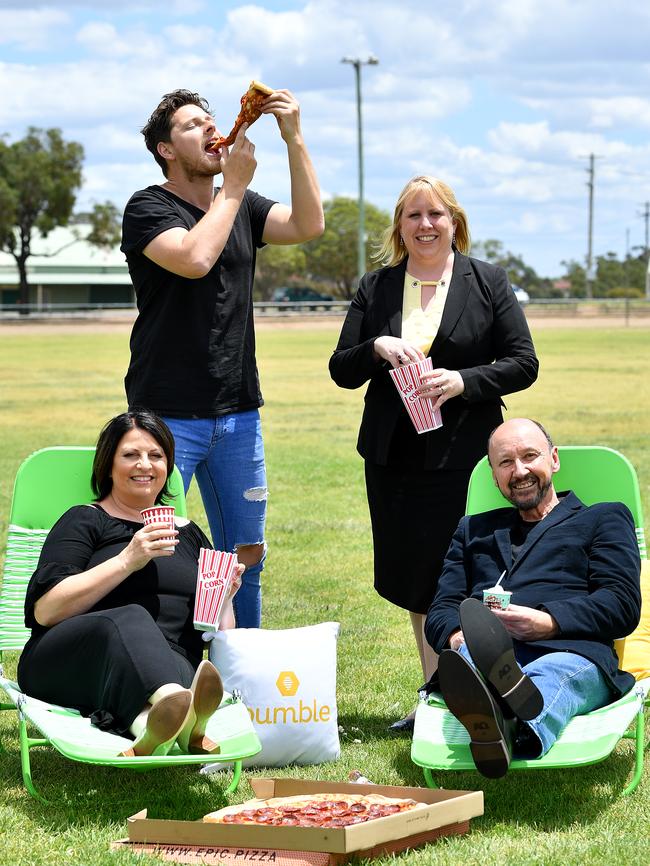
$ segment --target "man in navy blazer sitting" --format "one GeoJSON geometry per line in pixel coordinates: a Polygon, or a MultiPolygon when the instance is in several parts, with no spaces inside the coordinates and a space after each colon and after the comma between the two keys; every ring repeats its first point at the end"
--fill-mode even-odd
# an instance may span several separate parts
{"type": "Polygon", "coordinates": [[[473,758],[480,773],[495,779],[506,774],[511,757],[534,758],[546,753],[572,717],[606,705],[632,689],[634,677],[619,670],[612,642],[634,630],[640,618],[640,560],[632,515],[627,507],[617,501],[586,506],[571,492],[556,493],[552,480],[560,465],[557,449],[540,423],[526,419],[510,419],[495,429],[488,443],[488,456],[497,488],[514,506],[462,518],[451,542],[425,629],[428,641],[440,656],[437,678],[447,706],[469,732],[473,758]],[[494,610],[482,605],[483,590],[494,586],[502,575],[501,586],[512,593],[508,608],[494,610]]]}

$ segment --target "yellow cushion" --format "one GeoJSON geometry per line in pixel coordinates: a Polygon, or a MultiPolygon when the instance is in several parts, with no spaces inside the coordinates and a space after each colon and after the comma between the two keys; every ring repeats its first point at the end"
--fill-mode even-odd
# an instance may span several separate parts
{"type": "Polygon", "coordinates": [[[640,622],[635,631],[625,638],[615,642],[615,650],[619,658],[620,668],[633,674],[637,680],[650,676],[650,560],[641,560],[641,591],[642,601],[640,622]]]}

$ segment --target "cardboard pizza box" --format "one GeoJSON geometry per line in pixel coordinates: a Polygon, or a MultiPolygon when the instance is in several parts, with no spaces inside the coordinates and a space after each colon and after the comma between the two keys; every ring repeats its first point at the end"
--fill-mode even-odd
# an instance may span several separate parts
{"type": "Polygon", "coordinates": [[[457,835],[468,832],[470,823],[466,821],[385,843],[360,851],[353,851],[343,854],[303,851],[291,851],[272,848],[259,849],[193,845],[184,845],[168,843],[141,843],[123,839],[111,843],[111,850],[127,850],[140,854],[150,854],[161,860],[177,863],[213,866],[226,864],[232,866],[249,866],[252,862],[270,864],[274,866],[343,866],[351,860],[379,858],[399,853],[433,842],[442,836],[457,835]]]}
{"type": "Polygon", "coordinates": [[[190,858],[176,862],[242,862],[248,859],[258,859],[276,863],[309,864],[313,866],[324,866],[344,862],[351,853],[374,856],[423,844],[440,836],[468,832],[470,819],[483,814],[483,793],[479,791],[455,791],[436,789],[287,779],[259,778],[249,780],[257,798],[265,799],[280,796],[307,795],[324,792],[331,793],[381,794],[388,797],[409,798],[427,804],[427,808],[399,813],[352,826],[337,828],[285,827],[224,824],[199,821],[149,819],[146,809],[128,819],[128,839],[119,841],[117,845],[130,845],[145,850],[144,846],[161,856],[175,848],[177,857],[186,856],[190,858]],[[309,851],[335,856],[316,859],[309,851]],[[190,849],[198,846],[202,849],[199,859],[190,859],[198,853],[190,849]]]}

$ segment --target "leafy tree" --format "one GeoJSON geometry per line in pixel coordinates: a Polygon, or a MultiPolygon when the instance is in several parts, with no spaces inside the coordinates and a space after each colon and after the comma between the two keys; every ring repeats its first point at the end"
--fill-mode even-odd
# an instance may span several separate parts
{"type": "Polygon", "coordinates": [[[83,215],[91,227],[90,233],[86,236],[85,240],[97,247],[110,249],[117,245],[121,242],[121,214],[112,202],[108,201],[101,204],[95,204],[92,212],[83,215]]]}
{"type": "Polygon", "coordinates": [[[296,282],[305,285],[306,257],[304,250],[298,246],[268,245],[261,250],[257,259],[254,287],[255,300],[268,300],[275,288],[296,282]]]}
{"type": "Polygon", "coordinates": [[[575,260],[565,260],[561,263],[565,269],[565,279],[570,282],[571,286],[570,295],[578,298],[586,296],[586,271],[585,267],[575,260]]]}
{"type": "Polygon", "coordinates": [[[539,277],[534,269],[525,263],[521,257],[505,250],[501,241],[494,239],[488,239],[481,242],[473,243],[471,254],[475,257],[503,267],[506,271],[511,284],[524,288],[533,297],[546,297],[550,294],[552,286],[550,279],[539,277]]]}
{"type": "MultiPolygon", "coordinates": [[[[596,269],[593,293],[595,298],[612,297],[632,297],[643,296],[645,292],[646,259],[643,252],[637,256],[632,256],[628,254],[624,260],[619,260],[614,252],[609,252],[604,255],[597,256],[595,261],[596,269]]],[[[566,270],[566,277],[571,283],[572,287],[571,294],[575,297],[586,297],[586,274],[584,266],[573,260],[562,262],[566,270]]]]}
{"type": "MultiPolygon", "coordinates": [[[[25,138],[10,145],[0,139],[0,249],[12,255],[17,265],[19,276],[19,303],[24,304],[29,301],[29,289],[27,277],[27,260],[32,253],[31,246],[34,231],[45,238],[55,227],[68,225],[82,180],[83,147],[78,143],[64,141],[60,130],[55,128],[46,130],[30,127],[25,138]]],[[[92,227],[89,239],[94,244],[111,245],[115,242],[117,225],[117,209],[108,202],[104,205],[95,205],[92,213],[88,216],[92,227]]]]}
{"type": "Polygon", "coordinates": [[[643,295],[645,287],[645,272],[646,266],[644,256],[634,257],[627,256],[623,261],[619,261],[615,253],[609,251],[607,255],[596,257],[596,278],[594,292],[595,297],[630,297],[643,295]]]}
{"type": "MultiPolygon", "coordinates": [[[[335,292],[345,298],[351,298],[356,290],[358,258],[358,225],[359,213],[357,200],[345,197],[335,197],[324,204],[325,231],[320,237],[304,245],[308,270],[315,276],[332,282],[335,292]]],[[[390,225],[391,219],[388,213],[369,203],[365,203],[366,249],[366,271],[378,265],[372,261],[372,254],[379,244],[383,231],[390,225]]]]}

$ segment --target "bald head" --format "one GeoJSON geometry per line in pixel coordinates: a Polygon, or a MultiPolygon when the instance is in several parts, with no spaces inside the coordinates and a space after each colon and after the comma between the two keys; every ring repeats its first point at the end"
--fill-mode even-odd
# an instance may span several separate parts
{"type": "Polygon", "coordinates": [[[493,430],[489,437],[487,445],[488,459],[492,465],[491,454],[491,449],[494,437],[498,433],[497,442],[502,438],[515,435],[520,436],[525,435],[527,430],[533,436],[536,430],[540,432],[545,440],[549,450],[553,448],[553,442],[551,436],[541,423],[533,419],[521,418],[514,418],[506,421],[493,430]]]}
{"type": "Polygon", "coordinates": [[[551,477],[560,467],[557,451],[545,429],[537,422],[530,419],[517,418],[506,421],[493,431],[488,444],[488,455],[495,482],[504,497],[517,507],[525,520],[540,520],[558,503],[551,477]]]}

